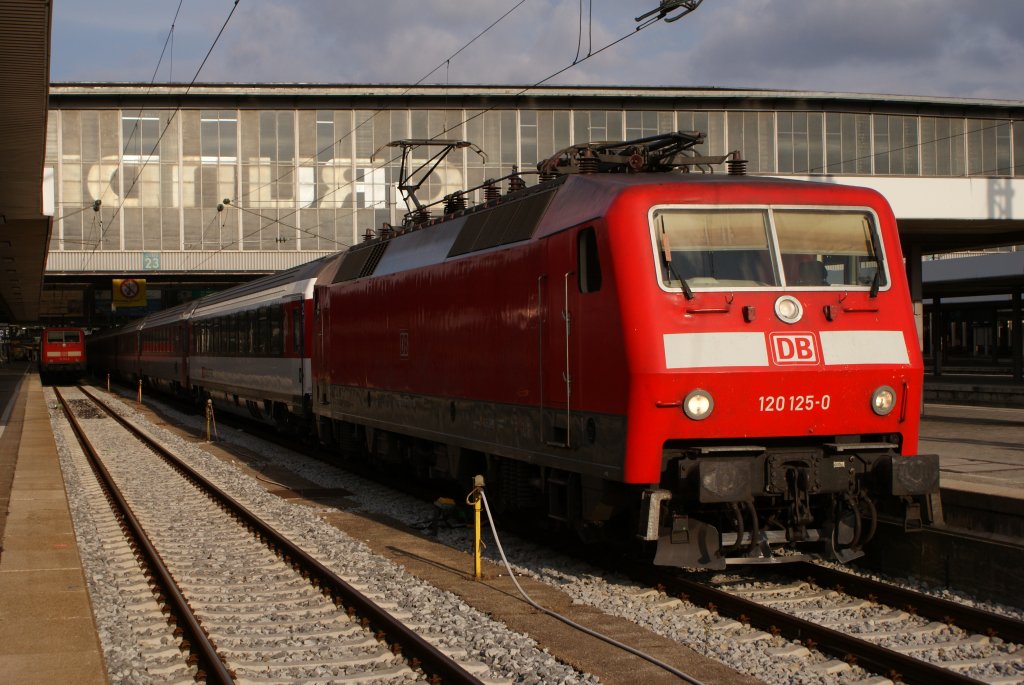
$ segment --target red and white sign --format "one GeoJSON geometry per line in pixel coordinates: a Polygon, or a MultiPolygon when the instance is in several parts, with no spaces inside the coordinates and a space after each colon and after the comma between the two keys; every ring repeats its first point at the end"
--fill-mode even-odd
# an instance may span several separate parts
{"type": "Polygon", "coordinates": [[[774,363],[778,365],[799,364],[819,364],[821,359],[815,337],[813,333],[771,333],[769,337],[771,353],[774,363]]]}

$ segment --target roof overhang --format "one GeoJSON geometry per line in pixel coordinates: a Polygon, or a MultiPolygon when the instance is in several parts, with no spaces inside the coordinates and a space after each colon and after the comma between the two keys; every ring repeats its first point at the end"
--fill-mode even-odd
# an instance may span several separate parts
{"type": "Polygon", "coordinates": [[[52,4],[49,0],[22,0],[17,2],[0,3],[0,71],[3,87],[0,97],[0,242],[0,323],[34,322],[37,318],[53,217],[44,214],[43,185],[47,122],[52,4]]]}

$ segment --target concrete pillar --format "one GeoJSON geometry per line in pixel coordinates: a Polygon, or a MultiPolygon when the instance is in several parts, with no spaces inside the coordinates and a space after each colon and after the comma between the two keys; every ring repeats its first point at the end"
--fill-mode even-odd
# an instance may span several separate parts
{"type": "Polygon", "coordinates": [[[940,376],[942,372],[943,350],[943,322],[941,298],[935,297],[933,300],[933,305],[931,321],[931,342],[933,361],[933,367],[932,372],[934,376],[940,376]]]}
{"type": "Polygon", "coordinates": [[[912,303],[917,334],[920,347],[923,351],[923,336],[924,332],[923,317],[923,286],[922,263],[922,252],[919,244],[915,242],[909,242],[906,246],[904,255],[905,259],[907,279],[912,303]]]}
{"type": "Polygon", "coordinates": [[[1014,291],[1012,296],[1011,339],[1013,379],[1017,381],[1024,381],[1024,330],[1022,330],[1022,290],[1019,288],[1014,291]]]}

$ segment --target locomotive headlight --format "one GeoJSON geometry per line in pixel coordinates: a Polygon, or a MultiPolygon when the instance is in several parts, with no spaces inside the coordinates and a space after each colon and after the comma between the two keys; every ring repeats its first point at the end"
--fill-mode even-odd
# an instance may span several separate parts
{"type": "Polygon", "coordinates": [[[714,402],[712,396],[707,391],[698,388],[690,392],[683,401],[683,409],[685,414],[690,418],[694,420],[701,420],[706,418],[712,413],[714,406],[714,402]]]}
{"type": "Polygon", "coordinates": [[[895,392],[890,386],[880,386],[873,392],[871,403],[872,409],[878,416],[886,416],[894,409],[896,397],[895,392]]]}
{"type": "Polygon", "coordinates": [[[781,321],[788,324],[793,324],[799,321],[802,317],[803,312],[800,302],[795,298],[788,295],[784,295],[776,300],[774,307],[776,314],[781,321]]]}

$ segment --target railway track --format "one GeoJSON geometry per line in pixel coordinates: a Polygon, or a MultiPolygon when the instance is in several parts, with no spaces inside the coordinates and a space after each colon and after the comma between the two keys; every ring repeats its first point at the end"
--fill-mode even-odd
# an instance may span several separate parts
{"type": "MultiPolygon", "coordinates": [[[[779,635],[838,658],[833,670],[840,673],[846,664],[855,664],[897,682],[932,684],[1024,683],[1024,649],[1020,644],[1024,629],[1021,621],[813,564],[800,564],[772,569],[792,578],[775,581],[746,575],[713,576],[709,582],[675,574],[668,576],[649,569],[638,569],[631,575],[662,590],[774,635],[779,635]]],[[[798,657],[799,646],[785,654],[788,658],[798,657]]]]}
{"type": "MultiPolygon", "coordinates": [[[[909,591],[813,565],[785,565],[771,570],[792,572],[791,579],[770,583],[758,577],[735,578],[716,586],[675,578],[666,580],[662,570],[647,569],[629,575],[636,580],[701,605],[713,605],[717,613],[771,634],[779,634],[802,643],[780,648],[781,640],[758,640],[775,661],[799,663],[801,650],[812,648],[836,660],[829,666],[820,654],[814,656],[817,674],[831,673],[844,682],[853,682],[865,672],[846,673],[847,663],[858,664],[870,673],[862,682],[879,683],[885,678],[908,683],[1024,683],[1024,650],[1020,649],[1021,622],[909,591]]],[[[634,601],[649,603],[645,612],[684,613],[702,610],[651,597],[641,588],[634,601]]],[[[698,624],[703,620],[696,614],[688,618],[667,618],[668,622],[680,620],[698,624]]],[[[726,635],[731,631],[718,625],[710,630],[726,635]]],[[[347,487],[360,493],[367,486],[347,487]]],[[[555,584],[562,585],[566,580],[560,576],[555,584]]],[[[757,640],[747,635],[742,640],[757,640]]]]}
{"type": "Polygon", "coordinates": [[[174,631],[195,675],[209,682],[281,682],[308,679],[333,679],[348,683],[415,680],[449,683],[480,683],[480,679],[411,627],[311,556],[85,390],[78,389],[68,398],[54,389],[66,415],[132,538],[131,546],[144,561],[158,589],[160,603],[178,627],[174,631]],[[118,445],[99,454],[92,441],[118,445]],[[112,438],[109,419],[114,420],[125,429],[112,438]]]}

